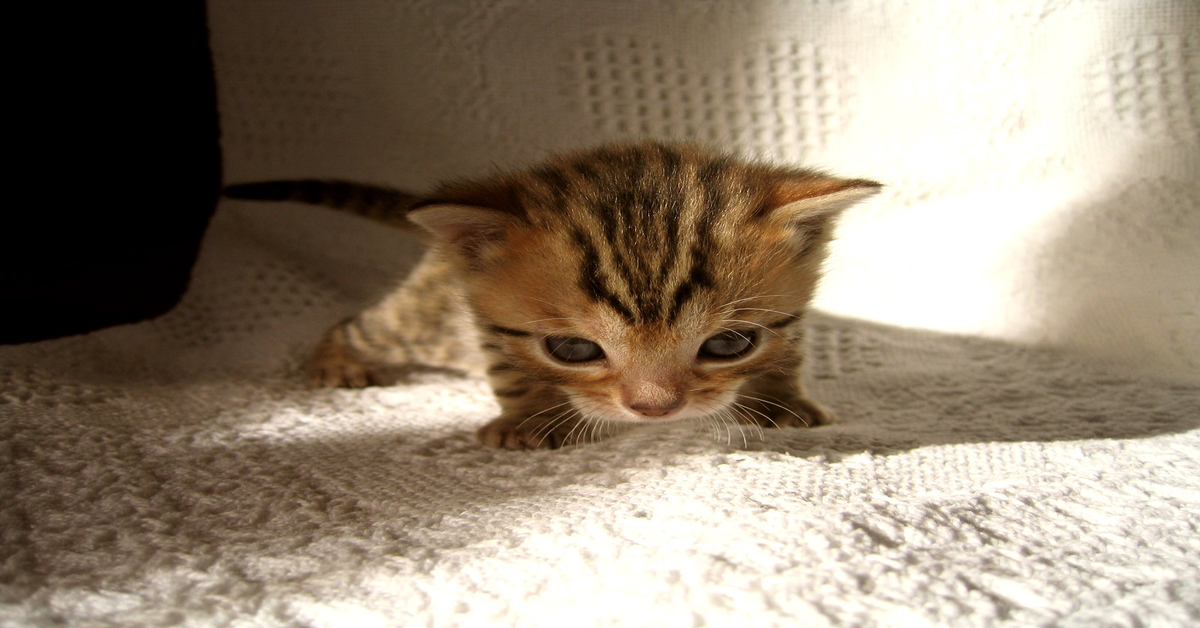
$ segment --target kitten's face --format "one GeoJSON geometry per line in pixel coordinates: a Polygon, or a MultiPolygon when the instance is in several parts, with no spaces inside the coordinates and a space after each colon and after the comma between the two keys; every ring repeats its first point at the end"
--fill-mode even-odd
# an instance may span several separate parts
{"type": "Polygon", "coordinates": [[[482,319],[529,335],[500,334],[496,339],[502,359],[530,378],[556,386],[584,416],[612,421],[641,422],[737,414],[734,402],[743,383],[765,371],[793,368],[799,321],[816,282],[817,251],[810,251],[807,259],[798,259],[792,235],[778,229],[743,227],[725,233],[718,229],[705,257],[704,271],[710,276],[703,287],[680,300],[680,287],[688,285],[691,265],[685,260],[659,290],[636,295],[615,272],[589,265],[576,240],[559,232],[521,229],[510,233],[506,245],[471,283],[476,310],[482,319]],[[613,291],[613,302],[595,299],[585,284],[596,275],[613,291]]]}
{"type": "Polygon", "coordinates": [[[877,182],[838,179],[815,172],[751,164],[688,147],[649,143],[569,155],[528,171],[449,188],[408,215],[433,233],[453,253],[492,361],[490,374],[514,394],[538,384],[555,388],[585,417],[630,422],[709,416],[737,419],[746,408],[735,403],[740,388],[755,377],[796,372],[800,357],[800,319],[811,297],[833,217],[839,210],[879,189],[877,182]]]}

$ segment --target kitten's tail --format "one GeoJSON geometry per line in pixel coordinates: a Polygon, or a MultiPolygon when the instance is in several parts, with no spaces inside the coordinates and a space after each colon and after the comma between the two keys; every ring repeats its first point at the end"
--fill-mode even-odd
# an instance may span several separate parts
{"type": "Polygon", "coordinates": [[[236,199],[271,201],[292,201],[329,207],[349,212],[402,230],[417,230],[416,226],[407,219],[407,210],[420,198],[402,191],[381,186],[336,180],[303,179],[299,180],[278,180],[227,185],[222,192],[224,196],[236,199]]]}

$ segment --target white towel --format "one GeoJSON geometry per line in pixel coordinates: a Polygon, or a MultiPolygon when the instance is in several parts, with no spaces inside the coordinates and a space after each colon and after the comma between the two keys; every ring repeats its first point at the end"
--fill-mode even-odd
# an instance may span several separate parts
{"type": "Polygon", "coordinates": [[[306,391],[294,371],[320,331],[354,301],[336,289],[365,290],[363,272],[325,260],[326,253],[384,256],[404,239],[356,219],[294,205],[266,208],[231,202],[221,208],[204,245],[193,284],[180,307],[158,320],[66,339],[0,349],[0,514],[3,527],[0,622],[5,625],[187,626],[506,625],[1188,625],[1200,610],[1200,380],[1161,378],[1098,366],[1048,350],[816,316],[808,340],[811,392],[838,412],[839,423],[818,428],[704,433],[688,423],[630,430],[600,443],[557,451],[507,452],[476,445],[471,432],[498,411],[484,382],[433,374],[394,388],[306,391]],[[297,238],[319,234],[327,248],[296,247],[297,238]]]}

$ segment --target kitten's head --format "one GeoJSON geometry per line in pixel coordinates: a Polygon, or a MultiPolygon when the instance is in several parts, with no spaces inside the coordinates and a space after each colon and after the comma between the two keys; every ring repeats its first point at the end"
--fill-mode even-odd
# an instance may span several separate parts
{"type": "Polygon", "coordinates": [[[817,172],[748,164],[690,147],[648,143],[608,147],[567,156],[528,171],[445,188],[434,199],[414,208],[409,217],[433,233],[456,260],[492,360],[492,373],[513,382],[553,384],[581,412],[592,418],[635,422],[712,415],[727,411],[745,381],[772,371],[794,372],[800,358],[800,320],[814,291],[834,216],[854,202],[877,192],[880,186],[872,181],[836,179],[817,172]]]}

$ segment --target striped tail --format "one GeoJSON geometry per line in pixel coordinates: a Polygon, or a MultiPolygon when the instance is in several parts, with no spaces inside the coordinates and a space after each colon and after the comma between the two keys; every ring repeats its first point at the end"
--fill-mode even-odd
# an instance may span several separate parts
{"type": "Polygon", "coordinates": [[[404,230],[415,230],[416,226],[407,219],[407,211],[419,198],[392,188],[345,181],[305,179],[301,180],[280,180],[237,184],[226,186],[222,194],[228,198],[267,201],[292,201],[334,208],[351,213],[404,230]]]}

